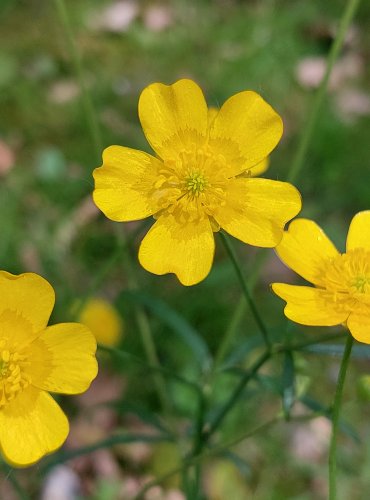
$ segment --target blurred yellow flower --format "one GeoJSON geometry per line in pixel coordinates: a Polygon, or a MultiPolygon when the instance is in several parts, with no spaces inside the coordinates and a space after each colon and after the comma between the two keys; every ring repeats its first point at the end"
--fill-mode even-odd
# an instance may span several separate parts
{"type": "Polygon", "coordinates": [[[263,247],[274,247],[280,242],[285,224],[301,210],[301,200],[298,191],[288,183],[256,178],[244,174],[263,162],[281,139],[283,127],[281,118],[259,95],[251,91],[243,91],[229,98],[219,110],[213,109],[209,112],[201,89],[193,81],[184,79],[168,86],[156,82],[144,89],[139,100],[139,116],[146,138],[158,157],[126,147],[112,146],[103,152],[103,166],[94,170],[95,186],[94,201],[107,217],[116,221],[129,221],[142,219],[152,215],[157,220],[142,241],[139,252],[140,263],[146,270],[160,275],[173,272],[184,285],[195,285],[207,276],[212,266],[215,245],[213,233],[221,228],[245,243],[263,247]]]}
{"type": "Polygon", "coordinates": [[[79,321],[90,329],[95,336],[98,343],[114,346],[118,344],[121,338],[123,331],[123,322],[117,310],[106,300],[98,298],[92,298],[84,306],[79,316],[79,321]]]}
{"type": "Polygon", "coordinates": [[[67,394],[76,394],[85,391],[97,374],[97,364],[95,356],[96,342],[90,331],[83,325],[76,323],[64,323],[51,326],[47,325],[55,300],[53,288],[44,278],[32,273],[14,275],[0,270],[0,448],[7,462],[17,466],[26,466],[38,461],[41,457],[59,448],[66,439],[69,430],[68,419],[48,391],[67,394]]]}
{"type": "Polygon", "coordinates": [[[346,253],[340,254],[320,227],[310,220],[304,219],[297,219],[291,223],[276,251],[282,261],[305,279],[314,284],[316,288],[305,286],[299,286],[277,283],[272,284],[273,291],[280,297],[287,302],[284,312],[288,318],[300,324],[316,326],[331,326],[345,323],[354,338],[361,342],[370,343],[370,211],[364,211],[357,214],[351,221],[346,244],[346,253]]]}

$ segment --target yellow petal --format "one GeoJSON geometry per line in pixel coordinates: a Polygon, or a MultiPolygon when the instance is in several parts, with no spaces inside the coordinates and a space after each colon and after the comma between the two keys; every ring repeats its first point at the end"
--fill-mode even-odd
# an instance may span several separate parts
{"type": "Polygon", "coordinates": [[[160,275],[171,273],[176,274],[181,283],[188,286],[193,285],[203,280],[209,274],[213,260],[215,243],[209,218],[205,218],[192,222],[183,222],[173,215],[169,214],[161,216],[148,232],[141,244],[139,251],[139,261],[144,268],[150,272],[160,275]]]}
{"type": "Polygon", "coordinates": [[[350,225],[347,238],[347,251],[356,248],[363,248],[370,251],[370,210],[357,213],[353,218],[350,225]]]}
{"type": "Polygon", "coordinates": [[[84,306],[79,316],[79,321],[88,327],[94,335],[98,343],[109,345],[117,345],[122,337],[123,327],[123,322],[121,316],[113,305],[104,299],[98,298],[92,298],[84,306]]]}
{"type": "Polygon", "coordinates": [[[276,251],[281,260],[289,267],[305,279],[317,285],[325,285],[325,281],[323,278],[323,271],[328,260],[336,257],[338,252],[334,245],[319,226],[313,221],[306,219],[298,219],[291,222],[287,231],[284,232],[283,238],[277,247],[276,251]]]}
{"type": "Polygon", "coordinates": [[[103,151],[103,166],[94,170],[95,189],[93,193],[94,202],[107,217],[115,221],[129,221],[143,219],[157,211],[157,207],[151,201],[151,195],[155,183],[158,179],[158,172],[162,165],[160,161],[147,153],[120,146],[111,146],[103,151]]]}
{"type": "Polygon", "coordinates": [[[275,282],[272,286],[273,291],[281,298],[287,302],[284,313],[287,317],[293,321],[304,325],[319,326],[333,326],[344,322],[348,316],[349,312],[338,308],[336,304],[328,299],[328,295],[326,291],[312,287],[289,285],[275,282]]]}
{"type": "Polygon", "coordinates": [[[32,338],[33,335],[46,327],[55,302],[55,296],[53,288],[45,279],[38,275],[33,273],[26,273],[18,275],[14,275],[4,271],[0,271],[0,329],[3,338],[9,335],[4,327],[5,323],[14,323],[14,327],[11,332],[11,336],[17,341],[22,343],[32,338]],[[25,324],[27,328],[21,326],[25,324]]]}
{"type": "Polygon", "coordinates": [[[68,419],[58,405],[50,395],[33,387],[29,386],[10,403],[0,410],[0,444],[2,453],[10,464],[16,466],[27,466],[36,462],[45,455],[54,451],[64,443],[69,431],[68,419]]]}
{"type": "Polygon", "coordinates": [[[190,80],[184,79],[168,86],[160,83],[151,84],[143,90],[139,100],[139,117],[146,137],[155,152],[163,159],[176,157],[185,149],[189,150],[204,142],[206,137],[208,121],[207,116],[208,112],[206,103],[201,89],[196,83],[190,80]]]}
{"type": "Polygon", "coordinates": [[[370,308],[362,307],[360,309],[351,313],[347,321],[347,326],[351,333],[354,338],[358,341],[363,343],[370,344],[370,308]]]}
{"type": "Polygon", "coordinates": [[[253,91],[245,91],[237,94],[228,99],[223,105],[212,123],[210,131],[210,140],[213,149],[226,157],[229,163],[235,167],[234,175],[255,166],[269,155],[281,138],[283,131],[283,124],[281,118],[263,98],[253,91]],[[226,147],[227,142],[231,145],[226,147]]]}
{"type": "Polygon", "coordinates": [[[252,167],[238,175],[238,178],[244,178],[257,177],[264,173],[268,169],[270,162],[269,157],[268,157],[263,160],[253,167],[252,167]]]}
{"type": "Polygon", "coordinates": [[[27,371],[30,376],[33,385],[40,389],[67,394],[77,394],[85,391],[97,374],[97,362],[95,357],[96,347],[96,339],[86,326],[76,323],[65,323],[50,326],[29,346],[31,363],[27,371]]]}
{"type": "Polygon", "coordinates": [[[253,177],[257,177],[266,172],[269,167],[270,162],[269,157],[267,157],[253,167],[250,168],[246,173],[249,175],[253,177]]]}
{"type": "Polygon", "coordinates": [[[235,237],[246,243],[263,247],[275,247],[282,238],[284,225],[301,210],[301,197],[296,188],[290,184],[266,179],[236,178],[228,182],[225,204],[219,206],[213,215],[222,228],[235,237]]]}

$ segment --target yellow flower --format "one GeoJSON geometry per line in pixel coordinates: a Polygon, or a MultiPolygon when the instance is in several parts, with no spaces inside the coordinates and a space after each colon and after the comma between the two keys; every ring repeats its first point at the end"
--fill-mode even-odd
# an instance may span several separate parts
{"type": "Polygon", "coordinates": [[[98,298],[93,298],[88,301],[83,308],[79,316],[79,321],[90,329],[94,335],[98,343],[114,346],[117,345],[122,335],[123,329],[123,321],[115,308],[106,300],[98,298]]]}
{"type": "Polygon", "coordinates": [[[181,80],[169,86],[155,83],[144,89],[139,99],[139,117],[146,137],[157,156],[120,146],[111,146],[103,152],[103,166],[94,170],[95,186],[94,201],[107,217],[116,221],[138,220],[153,215],[156,221],[142,241],[139,252],[140,263],[148,271],[157,274],[175,273],[183,285],[193,285],[205,278],[211,269],[215,246],[213,233],[221,228],[246,243],[263,247],[274,247],[280,242],[284,225],[298,213],[301,207],[300,194],[291,184],[243,175],[265,160],[281,138],[283,127],[281,118],[259,95],[251,91],[240,92],[228,99],[220,109],[209,112],[201,89],[192,80],[181,80]]]}
{"type": "Polygon", "coordinates": [[[85,326],[75,323],[64,323],[47,327],[48,320],[54,305],[55,297],[53,289],[46,280],[33,273],[27,273],[16,276],[0,270],[0,448],[7,462],[17,466],[26,466],[38,461],[42,456],[59,448],[66,439],[69,429],[67,417],[47,391],[69,394],[76,394],[85,391],[97,374],[97,363],[95,358],[96,342],[92,334],[85,326]]]}
{"type": "Polygon", "coordinates": [[[300,324],[316,326],[332,326],[345,323],[353,337],[361,342],[370,343],[370,211],[364,211],[357,214],[351,221],[346,244],[346,253],[340,254],[333,244],[321,229],[313,221],[305,219],[297,219],[291,223],[276,251],[282,261],[306,280],[314,284],[316,288],[305,286],[299,286],[277,283],[272,284],[273,291],[280,297],[287,302],[284,312],[288,318],[300,324]]]}

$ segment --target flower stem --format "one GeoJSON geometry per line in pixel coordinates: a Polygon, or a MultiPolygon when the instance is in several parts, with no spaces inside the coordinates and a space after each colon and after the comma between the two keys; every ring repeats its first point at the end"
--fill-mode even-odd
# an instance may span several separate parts
{"type": "MultiPolygon", "coordinates": [[[[145,354],[148,361],[152,366],[160,368],[160,364],[149,321],[146,312],[140,307],[135,307],[135,315],[136,321],[140,334],[145,354]]],[[[168,396],[165,379],[161,372],[154,375],[153,380],[160,403],[164,412],[167,416],[171,414],[172,408],[172,404],[168,396]]],[[[127,273],[129,285],[133,289],[137,289],[138,285],[136,277],[133,271],[134,267],[127,244],[126,235],[120,230],[117,234],[119,245],[126,248],[126,252],[124,253],[125,261],[125,268],[127,273]]]]}
{"type": "Polygon", "coordinates": [[[217,446],[210,448],[195,456],[185,459],[181,465],[171,470],[160,477],[147,482],[135,496],[133,500],[142,500],[147,491],[157,485],[162,483],[172,476],[183,471],[188,469],[188,468],[204,461],[205,459],[214,457],[216,455],[221,453],[244,440],[248,439],[258,433],[266,430],[273,425],[281,420],[282,416],[280,414],[266,422],[237,438],[217,446]]]}
{"type": "MultiPolygon", "coordinates": [[[[227,328],[221,340],[215,355],[212,371],[216,372],[220,365],[223,361],[228,351],[233,343],[247,306],[244,296],[244,294],[242,294],[234,310],[227,328]]],[[[252,271],[248,277],[248,283],[247,285],[249,290],[253,290],[260,271],[265,260],[266,253],[262,252],[258,252],[252,264],[252,271]]]]}
{"type": "Polygon", "coordinates": [[[258,372],[261,367],[269,360],[272,355],[271,349],[266,349],[264,353],[259,357],[250,370],[246,372],[240,380],[237,386],[234,390],[229,398],[216,415],[213,421],[209,426],[207,430],[203,434],[203,439],[202,437],[203,444],[207,442],[211,436],[218,428],[222,422],[229,412],[234,406],[239,399],[242,393],[249,381],[253,379],[258,372]]]}
{"type": "Polygon", "coordinates": [[[288,174],[287,180],[294,183],[303,166],[308,147],[312,137],[319,114],[327,89],[330,76],[337,58],[343,45],[345,35],[358,7],[360,0],[349,0],[343,13],[336,36],[328,56],[325,74],[321,82],[313,101],[310,114],[306,123],[300,143],[288,174]]]}
{"type": "Polygon", "coordinates": [[[81,61],[81,57],[77,47],[75,41],[67,9],[64,0],[54,0],[54,1],[59,18],[64,30],[67,43],[70,55],[74,68],[75,73],[80,87],[83,107],[87,124],[94,149],[96,154],[97,160],[101,158],[101,154],[103,147],[100,130],[95,110],[91,100],[90,95],[86,86],[81,61]]]}
{"type": "Polygon", "coordinates": [[[267,349],[269,352],[271,349],[271,341],[270,341],[267,329],[257,309],[255,304],[249,291],[248,285],[245,279],[233,248],[230,238],[224,233],[220,231],[220,236],[226,250],[232,262],[240,283],[246,300],[249,306],[253,316],[259,328],[267,349]]]}
{"type": "Polygon", "coordinates": [[[350,333],[348,335],[341,363],[334,400],[332,418],[332,430],[329,453],[329,499],[334,500],[337,498],[336,491],[336,457],[337,439],[339,420],[339,416],[343,392],[343,389],[351,352],[353,343],[353,338],[350,333]]]}

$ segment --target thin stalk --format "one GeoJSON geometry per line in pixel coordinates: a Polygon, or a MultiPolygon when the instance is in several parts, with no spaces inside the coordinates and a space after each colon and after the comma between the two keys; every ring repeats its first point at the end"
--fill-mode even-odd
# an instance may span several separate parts
{"type": "Polygon", "coordinates": [[[238,384],[227,401],[221,408],[211,424],[209,426],[207,430],[203,432],[202,441],[203,446],[218,428],[231,409],[232,409],[239,399],[243,391],[249,382],[249,381],[253,379],[261,367],[270,359],[272,355],[272,351],[270,349],[266,349],[266,351],[259,357],[250,370],[243,375],[238,384]]]}
{"type": "Polygon", "coordinates": [[[249,306],[256,323],[260,331],[266,346],[267,350],[270,351],[272,345],[268,333],[267,329],[258,311],[251,295],[249,291],[247,282],[244,276],[231,243],[230,238],[224,232],[220,232],[220,236],[226,250],[231,260],[243,291],[246,300],[249,306]]]}
{"type": "Polygon", "coordinates": [[[114,347],[102,344],[98,344],[98,351],[105,352],[122,360],[126,363],[130,362],[141,366],[147,370],[156,371],[169,378],[171,378],[193,390],[198,398],[202,398],[202,391],[200,387],[194,382],[185,378],[162,366],[154,365],[149,364],[143,360],[139,357],[135,355],[114,347]]]}
{"type": "Polygon", "coordinates": [[[23,487],[18,480],[14,469],[10,467],[8,467],[4,464],[1,464],[1,468],[2,468],[5,474],[3,480],[7,481],[12,484],[14,491],[17,495],[19,500],[29,500],[32,498],[31,497],[28,493],[23,487]]]}
{"type": "Polygon", "coordinates": [[[237,305],[231,318],[227,328],[222,338],[218,348],[214,359],[213,368],[213,372],[216,372],[221,363],[225,357],[232,342],[235,337],[236,332],[238,327],[245,312],[245,300],[243,296],[242,296],[237,305]]]}
{"type": "Polygon", "coordinates": [[[353,19],[360,2],[360,0],[349,0],[347,3],[341,18],[336,37],[333,43],[328,56],[325,74],[321,82],[313,101],[310,113],[304,129],[300,143],[288,174],[287,180],[294,183],[303,166],[304,160],[319,116],[319,112],[321,107],[327,90],[328,84],[334,65],[342,47],[345,37],[348,28],[353,19]]]}
{"type": "Polygon", "coordinates": [[[345,332],[335,332],[337,333],[323,334],[319,336],[316,336],[311,339],[307,339],[300,342],[283,345],[279,345],[274,348],[274,352],[278,353],[282,353],[288,351],[293,351],[302,350],[313,345],[342,339],[346,334],[345,332]]]}
{"type": "MultiPolygon", "coordinates": [[[[240,324],[246,309],[246,302],[243,294],[240,298],[238,303],[231,318],[228,326],[221,340],[214,359],[212,371],[215,373],[222,362],[235,338],[239,324],[240,324]]],[[[253,268],[248,279],[248,289],[253,290],[263,263],[265,255],[263,252],[258,252],[255,260],[253,263],[253,268]]]]}
{"type": "MultiPolygon", "coordinates": [[[[139,307],[135,307],[135,316],[145,353],[148,363],[156,367],[161,367],[159,360],[149,320],[147,315],[143,308],[139,307]]],[[[172,404],[168,396],[165,379],[162,374],[158,373],[153,378],[154,383],[158,397],[163,410],[167,416],[171,414],[172,410],[172,404]]],[[[129,250],[125,251],[126,270],[130,287],[134,290],[138,288],[138,285],[136,277],[133,271],[134,267],[131,257],[129,250]]],[[[121,230],[118,234],[118,239],[121,243],[121,245],[126,245],[126,236],[121,230]]]]}
{"type": "Polygon", "coordinates": [[[279,415],[237,438],[209,449],[196,456],[184,460],[182,465],[171,470],[160,477],[153,480],[144,485],[140,491],[135,496],[132,500],[142,500],[146,492],[150,489],[162,483],[175,474],[180,473],[192,466],[202,462],[204,459],[212,457],[215,455],[219,454],[242,441],[247,439],[264,430],[265,430],[282,419],[282,415],[279,415]]]}
{"type": "Polygon", "coordinates": [[[64,0],[54,0],[54,1],[59,18],[64,30],[67,43],[70,55],[74,68],[75,73],[81,90],[82,105],[83,105],[86,121],[96,155],[97,161],[101,158],[101,154],[103,147],[103,145],[98,120],[85,81],[84,74],[81,62],[81,57],[76,44],[67,9],[64,0]]]}
{"type": "Polygon", "coordinates": [[[329,453],[329,500],[336,500],[337,496],[336,481],[336,474],[337,464],[336,460],[337,438],[339,423],[339,417],[344,385],[345,380],[353,343],[353,338],[349,332],[348,335],[341,363],[336,389],[334,400],[332,418],[332,429],[329,453]]]}

